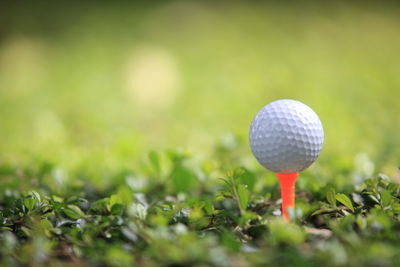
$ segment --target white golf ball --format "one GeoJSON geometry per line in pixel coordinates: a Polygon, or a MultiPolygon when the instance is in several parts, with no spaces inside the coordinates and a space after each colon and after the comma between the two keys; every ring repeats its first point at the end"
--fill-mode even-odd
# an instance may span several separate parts
{"type": "Polygon", "coordinates": [[[255,117],[251,125],[250,132],[250,144],[252,152],[258,161],[266,168],[276,173],[290,173],[302,171],[311,165],[319,155],[324,142],[324,133],[322,124],[317,114],[309,107],[298,101],[285,99],[275,101],[270,103],[261,109],[255,117]]]}

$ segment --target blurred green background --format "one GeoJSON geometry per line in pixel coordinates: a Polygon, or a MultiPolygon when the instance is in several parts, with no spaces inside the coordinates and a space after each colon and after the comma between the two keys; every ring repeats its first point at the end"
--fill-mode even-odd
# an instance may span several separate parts
{"type": "Polygon", "coordinates": [[[326,142],[316,168],[321,165],[331,168],[331,175],[357,163],[372,165],[366,168],[371,172],[378,170],[393,176],[399,163],[400,127],[400,23],[399,8],[393,1],[382,5],[366,3],[355,5],[339,2],[322,5],[316,2],[265,3],[260,1],[249,2],[177,1],[156,1],[151,3],[107,2],[59,2],[36,1],[30,2],[2,2],[0,13],[0,161],[16,164],[38,159],[52,161],[70,168],[85,164],[110,168],[133,165],[149,151],[180,147],[188,149],[194,154],[206,159],[220,142],[228,144],[234,139],[240,142],[244,165],[257,166],[247,145],[248,128],[254,115],[266,104],[276,99],[287,98],[300,100],[314,109],[319,115],[325,128],[326,142]]]}

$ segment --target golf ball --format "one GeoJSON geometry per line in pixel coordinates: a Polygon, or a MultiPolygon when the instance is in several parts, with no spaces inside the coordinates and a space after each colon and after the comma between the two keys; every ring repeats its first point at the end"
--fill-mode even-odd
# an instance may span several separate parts
{"type": "Polygon", "coordinates": [[[262,108],[255,117],[251,125],[250,132],[250,144],[252,152],[261,165],[270,170],[276,173],[290,173],[302,171],[311,165],[319,155],[323,145],[324,139],[324,133],[322,124],[317,114],[308,106],[298,101],[286,99],[271,102],[262,108]]]}

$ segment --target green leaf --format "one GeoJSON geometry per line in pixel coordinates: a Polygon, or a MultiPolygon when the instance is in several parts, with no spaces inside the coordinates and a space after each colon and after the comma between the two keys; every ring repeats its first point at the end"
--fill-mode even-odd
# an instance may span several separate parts
{"type": "Polygon", "coordinates": [[[393,211],[397,213],[400,213],[400,203],[393,203],[392,206],[393,211]]]}
{"type": "Polygon", "coordinates": [[[37,202],[36,198],[35,198],[27,197],[29,198],[25,198],[23,204],[24,202],[24,206],[30,211],[32,211],[34,208],[36,202],[37,202]]]}
{"type": "Polygon", "coordinates": [[[233,170],[228,170],[226,173],[227,176],[229,177],[233,177],[234,175],[234,174],[233,170]]]}
{"type": "Polygon", "coordinates": [[[207,214],[210,215],[214,212],[214,208],[211,200],[208,199],[204,201],[204,207],[203,207],[207,214]]]}
{"type": "Polygon", "coordinates": [[[22,225],[21,230],[26,236],[30,237],[32,234],[32,230],[25,226],[23,226],[22,225]]]}
{"type": "Polygon", "coordinates": [[[116,204],[122,204],[122,201],[121,201],[119,196],[116,194],[112,194],[114,195],[111,195],[109,199],[109,203],[110,207],[111,207],[116,204]]]}
{"type": "Polygon", "coordinates": [[[33,190],[29,192],[31,193],[30,194],[34,196],[37,200],[39,202],[41,202],[41,198],[39,193],[33,190]]]}
{"type": "Polygon", "coordinates": [[[392,201],[392,197],[390,192],[387,190],[383,189],[381,192],[381,202],[384,207],[390,205],[391,201],[392,201]]]}
{"type": "Polygon", "coordinates": [[[357,224],[360,229],[365,229],[367,225],[367,220],[361,216],[357,216],[356,221],[357,224]]]}
{"type": "Polygon", "coordinates": [[[275,218],[269,222],[268,227],[269,228],[272,235],[271,236],[271,240],[275,243],[280,243],[299,244],[303,242],[306,236],[305,232],[302,228],[295,224],[291,224],[284,221],[280,218],[275,218]]]}
{"type": "Polygon", "coordinates": [[[256,177],[254,173],[249,171],[245,169],[244,170],[243,174],[239,177],[239,183],[242,184],[249,186],[247,187],[249,191],[253,191],[256,180],[256,177]]]}
{"type": "Polygon", "coordinates": [[[241,177],[245,172],[245,170],[241,168],[236,168],[233,173],[233,175],[235,179],[241,177]]]}
{"type": "Polygon", "coordinates": [[[332,207],[336,208],[336,193],[335,188],[331,187],[331,189],[330,187],[327,193],[327,196],[326,197],[329,203],[332,207]]]}
{"type": "Polygon", "coordinates": [[[145,220],[147,215],[147,210],[142,204],[138,203],[132,203],[128,208],[128,215],[132,217],[135,217],[141,220],[145,220]]]}
{"type": "Polygon", "coordinates": [[[110,214],[116,215],[120,215],[122,214],[124,209],[124,205],[122,204],[116,203],[118,204],[114,204],[112,207],[110,212],[112,213],[110,214]]]}
{"type": "Polygon", "coordinates": [[[69,205],[64,209],[64,213],[69,217],[73,219],[79,219],[85,216],[85,215],[78,206],[73,205],[69,205]]]}
{"type": "Polygon", "coordinates": [[[335,212],[338,210],[335,208],[327,208],[323,207],[323,208],[318,209],[311,214],[311,216],[314,216],[319,214],[330,213],[335,212]]]}
{"type": "Polygon", "coordinates": [[[48,220],[46,219],[42,219],[40,222],[40,224],[43,228],[48,229],[49,229],[49,230],[53,228],[53,227],[52,223],[48,220]]]}
{"type": "Polygon", "coordinates": [[[198,180],[195,174],[190,170],[183,166],[179,164],[175,166],[170,175],[170,179],[172,182],[173,188],[174,188],[176,192],[189,192],[195,187],[198,182],[198,180]]]}
{"type": "Polygon", "coordinates": [[[223,233],[221,237],[221,243],[231,251],[236,252],[240,250],[241,244],[233,234],[229,232],[225,232],[227,233],[223,233]]]}
{"type": "Polygon", "coordinates": [[[371,194],[369,194],[368,197],[374,202],[378,204],[381,202],[376,198],[377,197],[371,194]]]}
{"type": "Polygon", "coordinates": [[[249,192],[245,185],[240,185],[242,184],[238,185],[237,190],[239,199],[240,207],[241,210],[244,211],[246,210],[249,198],[249,192]]]}
{"type": "Polygon", "coordinates": [[[128,188],[130,187],[123,186],[120,186],[115,194],[111,195],[110,198],[109,203],[111,208],[114,204],[122,204],[127,205],[131,203],[133,199],[132,195],[132,191],[128,188]]]}
{"type": "Polygon", "coordinates": [[[344,194],[339,193],[337,194],[336,195],[336,200],[338,201],[344,205],[348,208],[353,212],[354,212],[354,208],[350,199],[344,194]]]}

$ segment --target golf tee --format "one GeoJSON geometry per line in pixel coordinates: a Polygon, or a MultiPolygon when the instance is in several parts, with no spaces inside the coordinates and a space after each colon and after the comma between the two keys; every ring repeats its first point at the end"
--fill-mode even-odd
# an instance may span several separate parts
{"type": "Polygon", "coordinates": [[[282,214],[283,218],[285,221],[289,221],[289,218],[287,210],[289,208],[294,208],[295,204],[295,183],[298,176],[298,175],[297,171],[296,173],[276,173],[277,176],[280,182],[281,191],[282,207],[282,214]]]}

